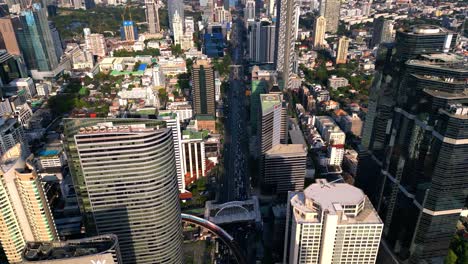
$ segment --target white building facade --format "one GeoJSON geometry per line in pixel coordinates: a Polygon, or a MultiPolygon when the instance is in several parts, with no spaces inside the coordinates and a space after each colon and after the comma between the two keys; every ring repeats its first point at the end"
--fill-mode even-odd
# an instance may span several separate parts
{"type": "Polygon", "coordinates": [[[314,264],[347,263],[375,264],[383,228],[383,223],[367,197],[360,189],[345,183],[328,183],[325,179],[321,179],[301,192],[289,192],[287,211],[284,256],[283,263],[296,264],[314,264]]]}

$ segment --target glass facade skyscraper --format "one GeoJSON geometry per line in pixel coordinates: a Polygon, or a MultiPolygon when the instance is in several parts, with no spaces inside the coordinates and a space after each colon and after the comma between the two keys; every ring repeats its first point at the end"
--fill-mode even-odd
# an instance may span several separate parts
{"type": "Polygon", "coordinates": [[[41,7],[40,3],[34,3],[31,9],[24,9],[19,16],[13,18],[13,26],[15,30],[21,51],[24,57],[26,64],[30,70],[45,71],[53,71],[57,66],[59,62],[59,58],[56,50],[56,46],[54,42],[54,37],[49,26],[49,23],[47,19],[47,10],[41,7]]]}
{"type": "Polygon", "coordinates": [[[468,193],[468,179],[466,160],[468,156],[468,95],[464,94],[467,88],[468,68],[462,57],[448,52],[454,47],[456,37],[454,33],[432,26],[414,27],[411,31],[401,31],[397,33],[395,50],[391,46],[383,56],[383,63],[374,78],[363,140],[363,146],[369,150],[362,152],[356,184],[366,190],[385,223],[384,235],[391,249],[402,259],[408,259],[410,263],[438,263],[446,256],[450,240],[454,234],[456,224],[462,208],[466,207],[466,200],[468,193]]]}
{"type": "Polygon", "coordinates": [[[165,123],[157,120],[135,119],[96,119],[64,119],[65,145],[71,171],[83,214],[86,218],[88,233],[107,234],[112,233],[118,236],[123,263],[182,263],[182,234],[175,157],[171,130],[163,128],[165,123]]]}

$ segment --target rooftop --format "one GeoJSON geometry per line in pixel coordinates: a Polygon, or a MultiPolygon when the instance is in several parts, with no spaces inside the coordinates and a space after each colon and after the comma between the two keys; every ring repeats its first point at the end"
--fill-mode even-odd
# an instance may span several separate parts
{"type": "Polygon", "coordinates": [[[300,155],[305,155],[307,154],[304,148],[303,144],[279,144],[277,145],[276,145],[266,152],[267,157],[268,156],[275,155],[289,155],[293,154],[300,155]]]}
{"type": "MultiPolygon", "coordinates": [[[[338,183],[328,182],[324,179],[320,179],[315,183],[306,188],[303,192],[299,192],[291,195],[291,205],[301,212],[315,214],[327,213],[332,215],[341,214],[340,224],[382,224],[382,222],[366,195],[359,189],[346,183],[338,183]],[[344,212],[346,210],[357,210],[357,214],[344,212]]],[[[320,222],[322,217],[314,218],[307,218],[303,215],[295,212],[295,216],[299,221],[308,222],[320,222]]]]}
{"type": "Polygon", "coordinates": [[[117,243],[117,237],[114,235],[104,235],[95,237],[87,238],[76,240],[71,240],[63,242],[56,241],[52,242],[28,242],[25,247],[23,254],[23,256],[26,262],[31,262],[47,260],[54,260],[74,258],[105,253],[110,250],[113,250],[117,243]]]}
{"type": "Polygon", "coordinates": [[[196,120],[209,121],[215,121],[215,120],[214,116],[208,115],[197,115],[196,118],[196,120]]]}
{"type": "Polygon", "coordinates": [[[414,65],[428,67],[436,69],[443,69],[461,72],[465,73],[468,72],[468,67],[464,57],[456,54],[449,54],[445,53],[443,54],[430,54],[424,55],[419,59],[413,59],[406,62],[406,64],[410,65],[414,65]]]}
{"type": "Polygon", "coordinates": [[[38,154],[38,156],[42,157],[55,156],[59,154],[60,152],[60,150],[54,149],[48,149],[44,150],[41,150],[38,154]]]}
{"type": "Polygon", "coordinates": [[[262,108],[262,112],[265,112],[271,110],[274,108],[281,107],[281,98],[279,94],[260,94],[260,99],[262,108]]]}
{"type": "Polygon", "coordinates": [[[182,130],[183,139],[202,139],[207,137],[209,133],[208,131],[198,131],[188,130],[184,130],[183,132],[182,130]]]}
{"type": "Polygon", "coordinates": [[[327,210],[330,212],[336,212],[334,204],[347,205],[356,205],[360,203],[365,200],[365,195],[363,191],[353,186],[346,183],[335,183],[322,182],[318,183],[314,183],[304,190],[304,194],[306,198],[311,199],[316,203],[320,204],[322,210],[327,210]]]}
{"type": "Polygon", "coordinates": [[[86,134],[109,133],[113,133],[117,132],[121,133],[132,132],[148,132],[156,130],[153,128],[147,128],[145,124],[144,123],[140,124],[121,125],[115,126],[114,126],[112,122],[106,122],[104,123],[98,123],[97,125],[93,126],[81,127],[79,130],[78,134],[86,134]]]}

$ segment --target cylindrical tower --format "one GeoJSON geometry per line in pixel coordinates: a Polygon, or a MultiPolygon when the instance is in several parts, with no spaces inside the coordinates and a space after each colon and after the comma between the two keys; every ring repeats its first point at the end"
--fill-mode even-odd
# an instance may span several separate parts
{"type": "Polygon", "coordinates": [[[171,129],[148,128],[144,124],[114,126],[110,122],[91,127],[81,127],[79,133],[74,136],[77,150],[89,198],[96,229],[99,234],[105,234],[112,233],[118,236],[122,257],[124,263],[182,263],[182,233],[176,169],[171,129]]]}

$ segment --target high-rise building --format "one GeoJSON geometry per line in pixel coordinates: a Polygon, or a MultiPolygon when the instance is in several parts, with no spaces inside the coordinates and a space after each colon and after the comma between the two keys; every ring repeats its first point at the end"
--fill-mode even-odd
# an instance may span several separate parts
{"type": "Polygon", "coordinates": [[[396,57],[401,60],[406,60],[419,57],[418,55],[436,53],[445,53],[453,48],[457,41],[457,34],[440,27],[429,25],[414,26],[412,29],[407,31],[401,30],[397,31],[395,43],[396,45],[396,57]]]}
{"type": "Polygon", "coordinates": [[[280,137],[280,143],[283,144],[287,144],[289,140],[288,129],[289,131],[289,120],[287,112],[288,112],[288,103],[282,98],[281,120],[280,137]]]}
{"type": "Polygon", "coordinates": [[[336,64],[346,64],[347,62],[348,49],[350,40],[346,37],[341,37],[339,40],[337,49],[336,54],[336,64]]]}
{"type": "Polygon", "coordinates": [[[276,18],[277,12],[277,1],[275,0],[265,0],[264,2],[264,6],[267,12],[267,15],[273,18],[276,18]]]}
{"type": "Polygon", "coordinates": [[[361,7],[362,15],[365,16],[370,16],[370,14],[372,10],[372,1],[374,0],[366,0],[368,1],[363,1],[362,5],[361,3],[361,7]]]}
{"type": "Polygon", "coordinates": [[[32,156],[28,157],[25,147],[20,144],[17,144],[8,150],[2,157],[0,188],[0,199],[2,206],[0,213],[0,241],[10,263],[21,263],[21,253],[24,248],[26,241],[50,241],[58,239],[58,235],[41,180],[32,165],[32,156]]]}
{"type": "Polygon", "coordinates": [[[385,43],[392,42],[393,40],[392,34],[393,28],[393,21],[391,20],[385,19],[384,17],[380,17],[376,19],[375,18],[373,25],[373,31],[371,43],[371,48],[375,47],[381,43],[385,43]]]}
{"type": "Polygon", "coordinates": [[[326,24],[327,24],[326,20],[324,16],[320,16],[317,18],[316,19],[314,27],[314,41],[313,43],[314,47],[321,47],[325,45],[325,40],[326,24]]]}
{"type": "Polygon", "coordinates": [[[359,189],[349,184],[328,182],[324,179],[320,179],[302,192],[290,192],[288,202],[286,216],[286,227],[284,253],[284,263],[294,264],[317,263],[323,264],[328,263],[356,263],[371,264],[375,263],[379,247],[383,226],[382,222],[366,195],[359,189]]]}
{"type": "Polygon", "coordinates": [[[123,22],[122,26],[120,30],[121,38],[123,40],[130,41],[134,41],[138,39],[138,31],[136,26],[135,26],[133,21],[123,21],[123,22]]]}
{"type": "Polygon", "coordinates": [[[157,120],[133,119],[66,119],[65,123],[66,147],[75,186],[81,189],[77,193],[80,197],[84,217],[88,214],[93,217],[86,218],[88,226],[94,227],[97,234],[117,234],[123,263],[182,263],[182,233],[177,181],[177,173],[171,128],[162,128],[165,123],[157,120]]]}
{"type": "Polygon", "coordinates": [[[231,21],[231,15],[229,11],[227,10],[222,6],[218,6],[214,8],[214,22],[224,24],[231,21]]]}
{"type": "Polygon", "coordinates": [[[48,264],[52,263],[57,264],[90,264],[123,264],[121,259],[119,245],[117,236],[112,234],[107,235],[97,236],[80,239],[61,241],[31,241],[27,243],[23,252],[23,264],[48,264]]]}
{"type": "Polygon", "coordinates": [[[320,3],[320,16],[324,16],[326,20],[326,32],[335,33],[337,32],[339,24],[340,11],[341,5],[341,1],[339,0],[321,0],[320,3]]]}
{"type": "Polygon", "coordinates": [[[24,134],[24,131],[18,120],[14,118],[2,118],[0,121],[0,155],[4,154],[13,147],[18,144],[22,144],[23,145],[27,143],[26,138],[24,134]]]}
{"type": "Polygon", "coordinates": [[[382,48],[377,59],[376,65],[378,65],[374,80],[372,84],[366,121],[364,125],[362,143],[365,148],[372,150],[375,155],[377,152],[382,153],[384,148],[387,125],[393,114],[393,109],[395,101],[394,97],[403,75],[404,64],[406,60],[419,57],[424,54],[441,53],[447,52],[451,50],[456,46],[457,34],[442,28],[426,25],[414,27],[408,30],[401,30],[397,31],[395,45],[387,45],[382,48]]]}
{"type": "Polygon", "coordinates": [[[104,57],[106,56],[107,50],[105,40],[103,34],[91,33],[88,27],[84,29],[84,34],[86,49],[94,55],[92,56],[104,57]]]}
{"type": "Polygon", "coordinates": [[[63,48],[61,39],[58,31],[53,22],[50,21],[48,22],[50,31],[52,35],[53,42],[55,51],[57,58],[60,58],[63,54],[63,48]]]}
{"type": "Polygon", "coordinates": [[[177,45],[181,45],[182,39],[184,35],[183,25],[183,21],[176,9],[176,11],[173,17],[172,24],[172,31],[174,39],[174,44],[177,45]]]}
{"type": "Polygon", "coordinates": [[[182,147],[181,151],[182,155],[182,161],[184,162],[185,176],[186,184],[190,184],[200,178],[206,176],[206,167],[205,148],[205,144],[203,136],[203,132],[198,132],[186,130],[184,131],[181,143],[182,147]]]}
{"type": "Polygon", "coordinates": [[[194,17],[190,16],[186,17],[185,18],[184,23],[185,29],[185,33],[186,35],[190,35],[192,36],[195,32],[195,24],[194,17]]]}
{"type": "Polygon", "coordinates": [[[327,147],[327,156],[322,159],[323,165],[336,165],[340,166],[343,160],[344,152],[344,147],[346,135],[333,120],[330,116],[316,116],[315,121],[315,125],[317,129],[326,143],[327,147]]]}
{"type": "Polygon", "coordinates": [[[275,55],[275,48],[276,26],[267,21],[256,22],[250,23],[249,28],[249,57],[251,61],[261,63],[274,63],[275,55]]]}
{"type": "Polygon", "coordinates": [[[260,118],[258,121],[259,129],[258,127],[259,139],[258,149],[259,157],[263,157],[265,153],[276,145],[280,144],[281,132],[281,123],[282,105],[281,96],[278,94],[260,94],[260,118]]]}
{"type": "Polygon", "coordinates": [[[186,171],[185,166],[182,150],[181,142],[182,138],[181,134],[180,119],[179,114],[174,112],[169,112],[167,113],[160,113],[158,116],[158,120],[162,120],[166,123],[166,127],[171,129],[173,138],[175,159],[177,171],[178,187],[180,192],[185,192],[185,175],[184,177],[186,171]]]}
{"type": "Polygon", "coordinates": [[[0,50],[0,84],[6,85],[18,78],[23,78],[27,77],[27,74],[24,63],[21,56],[14,56],[5,50],[0,50]]]}
{"type": "Polygon", "coordinates": [[[302,144],[280,144],[276,145],[265,153],[263,162],[262,189],[269,191],[276,194],[287,194],[288,191],[299,191],[303,190],[306,171],[306,162],[307,154],[302,144]]]}
{"type": "Polygon", "coordinates": [[[291,85],[292,79],[291,79],[294,68],[295,47],[295,43],[297,36],[299,19],[298,0],[280,0],[278,3],[279,20],[277,22],[277,31],[276,66],[277,71],[281,74],[283,84],[283,88],[289,88],[291,85]]]}
{"type": "Polygon", "coordinates": [[[183,20],[184,22],[184,5],[183,0],[169,0],[171,1],[167,1],[168,9],[168,13],[169,25],[172,33],[173,29],[173,23],[174,17],[176,13],[177,12],[182,22],[183,20]]]}
{"type": "Polygon", "coordinates": [[[276,80],[277,73],[274,71],[265,70],[261,70],[259,66],[253,66],[252,69],[251,94],[250,97],[250,120],[252,128],[252,134],[257,136],[257,129],[258,125],[257,121],[259,116],[259,110],[261,105],[260,98],[260,94],[264,94],[269,92],[269,88],[271,87],[276,80]]]}
{"type": "Polygon", "coordinates": [[[465,93],[468,70],[461,56],[449,53],[455,45],[456,34],[435,26],[415,26],[410,30],[397,32],[395,50],[390,49],[376,72],[371,90],[371,96],[363,134],[363,145],[368,151],[359,152],[359,164],[356,184],[364,189],[369,195],[385,223],[384,236],[390,248],[403,260],[413,263],[436,263],[442,261],[446,255],[460,212],[466,205],[466,191],[468,187],[468,177],[466,173],[466,151],[468,147],[468,131],[466,127],[468,108],[466,104],[467,97],[465,93]]]}
{"type": "Polygon", "coordinates": [[[272,24],[263,24],[260,29],[260,40],[259,44],[260,48],[259,57],[259,61],[260,63],[264,63],[273,64],[275,60],[276,44],[275,46],[276,32],[276,26],[272,24]]]}
{"type": "MultiPolygon", "coordinates": [[[[34,3],[31,9],[24,9],[19,16],[13,18],[13,25],[20,48],[21,51],[29,70],[35,70],[41,72],[49,72],[54,70],[58,65],[59,61],[54,40],[54,36],[51,31],[47,17],[46,9],[42,8],[40,4],[34,3]]],[[[55,37],[55,41],[57,41],[56,36],[55,37]]]]}
{"type": "Polygon", "coordinates": [[[145,4],[146,8],[145,10],[146,14],[146,21],[148,24],[148,30],[150,34],[153,34],[161,32],[160,31],[159,12],[158,14],[159,6],[157,0],[145,0],[145,4]]]}
{"type": "Polygon", "coordinates": [[[18,42],[15,33],[13,26],[11,17],[4,17],[0,18],[0,48],[3,49],[7,50],[7,52],[13,55],[20,56],[21,56],[21,54],[18,42]]]}
{"type": "Polygon", "coordinates": [[[249,21],[255,21],[255,8],[256,8],[255,4],[255,0],[247,0],[245,4],[244,12],[245,20],[248,24],[249,21]]]}
{"type": "Polygon", "coordinates": [[[216,113],[215,104],[215,85],[214,70],[209,60],[205,59],[197,59],[193,65],[192,76],[192,93],[194,113],[196,115],[209,115],[215,117],[216,113]]]}

